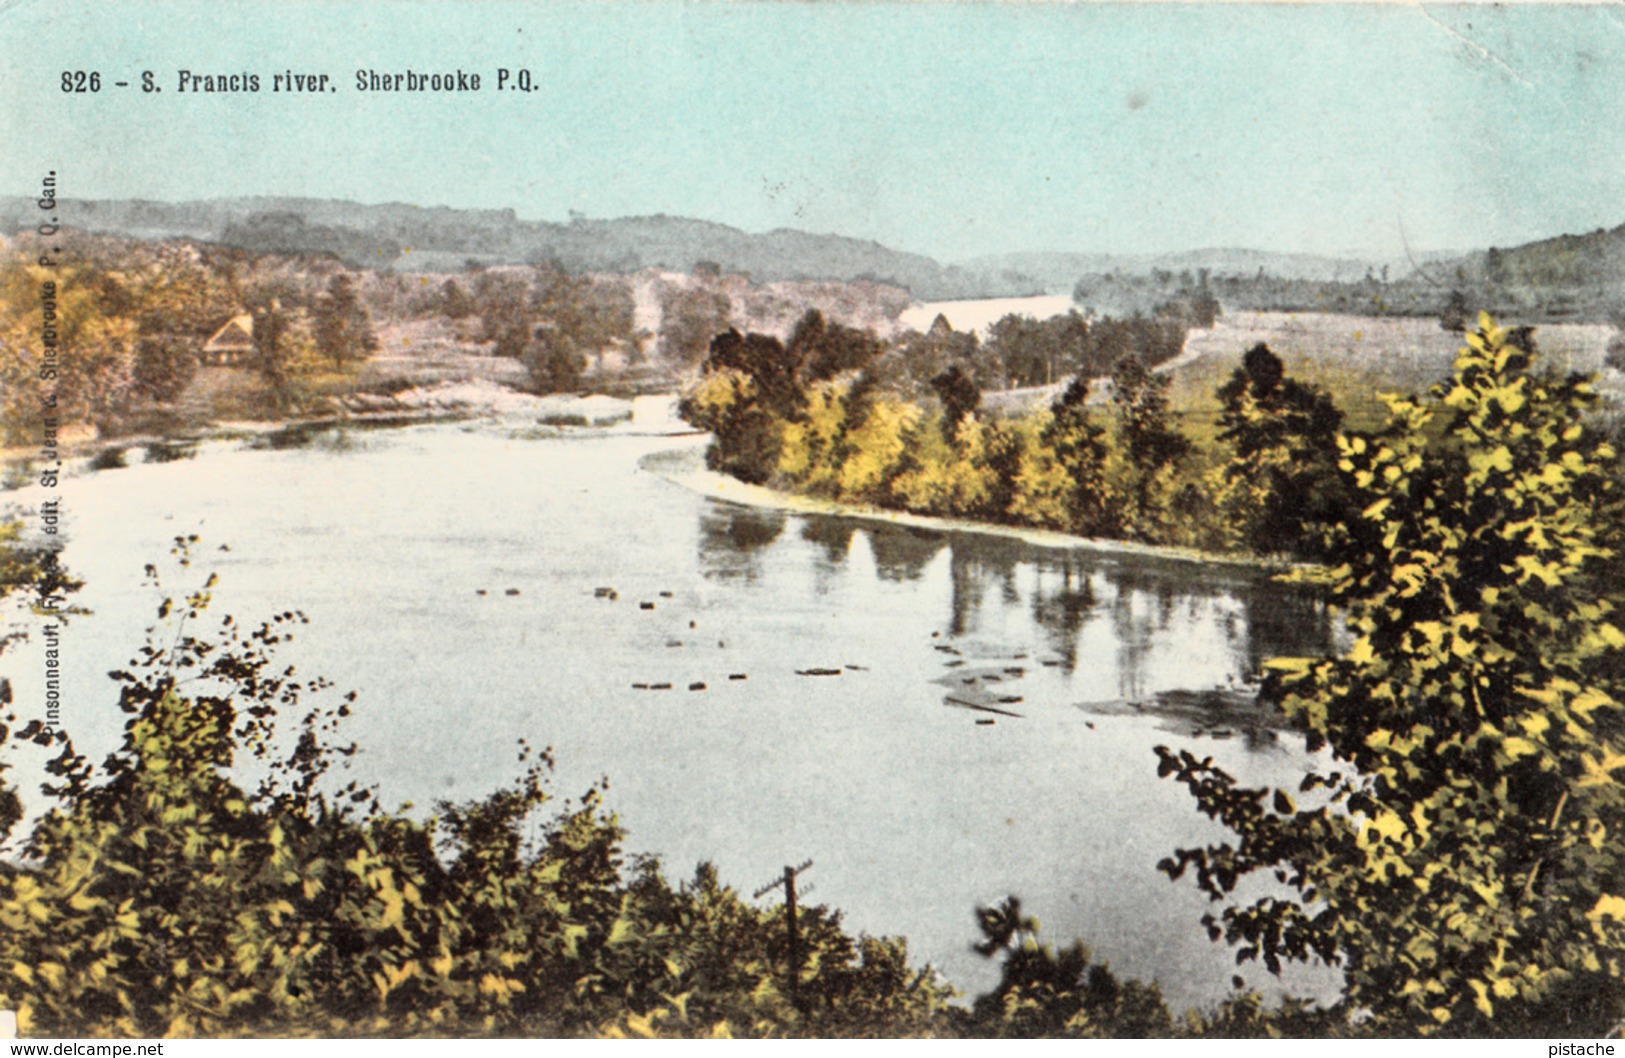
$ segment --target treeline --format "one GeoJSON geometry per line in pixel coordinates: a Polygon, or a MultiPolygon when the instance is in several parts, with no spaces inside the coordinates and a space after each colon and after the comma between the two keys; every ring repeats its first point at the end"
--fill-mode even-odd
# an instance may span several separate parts
{"type": "Polygon", "coordinates": [[[1181,355],[1189,329],[1212,327],[1216,305],[1198,306],[1193,312],[1174,304],[1160,304],[1149,315],[1133,314],[1118,319],[1108,316],[1088,320],[1076,310],[1041,320],[1017,314],[1008,314],[991,325],[983,350],[986,355],[977,365],[978,374],[1005,388],[1049,385],[1074,373],[1096,378],[1107,374],[1125,357],[1136,356],[1149,366],[1155,366],[1181,355]]]}
{"type": "MultiPolygon", "coordinates": [[[[1005,418],[983,413],[972,348],[935,360],[908,343],[888,351],[814,315],[804,318],[787,344],[769,336],[727,331],[713,339],[702,378],[680,403],[686,419],[714,434],[708,465],[738,478],[842,500],[923,513],[1058,530],[1090,537],[1310,557],[1323,553],[1325,532],[1347,513],[1335,468],[1341,416],[1325,392],[1287,377],[1280,360],[1263,345],[1253,348],[1221,392],[1220,450],[1198,448],[1177,427],[1168,403],[1168,380],[1150,366],[1177,351],[1170,330],[1183,342],[1183,324],[1166,318],[1087,322],[1073,313],[1047,322],[995,326],[992,338],[1001,352],[1017,347],[1018,334],[1035,335],[1033,369],[1052,354],[1073,378],[1047,409],[1005,418]],[[1109,396],[1103,404],[1090,400],[1097,385],[1109,396]],[[838,358],[828,350],[832,342],[848,351],[838,358]],[[921,366],[934,372],[920,385],[921,366]]],[[[951,342],[957,336],[935,328],[919,341],[951,342]]]]}
{"type": "Polygon", "coordinates": [[[1343,280],[1294,278],[1273,275],[1261,269],[1253,275],[1213,274],[1207,269],[1175,273],[1157,268],[1146,274],[1100,273],[1084,276],[1075,283],[1072,296],[1078,304],[1102,311],[1127,305],[1156,304],[1170,299],[1197,298],[1219,304],[1229,313],[1262,311],[1277,312],[1337,313],[1368,316],[1438,316],[1444,309],[1452,288],[1412,276],[1391,279],[1387,266],[1367,271],[1363,278],[1343,280]]]}
{"type": "Polygon", "coordinates": [[[1260,269],[1252,274],[1214,274],[1209,270],[1092,273],[1079,278],[1072,289],[1074,302],[1092,311],[1123,314],[1179,299],[1210,299],[1229,313],[1254,312],[1326,313],[1387,317],[1435,318],[1454,331],[1471,322],[1468,306],[1483,307],[1498,315],[1535,321],[1608,322],[1625,312],[1625,301],[1609,275],[1613,267],[1598,257],[1524,250],[1504,253],[1492,247],[1486,254],[1470,256],[1452,264],[1420,265],[1397,276],[1386,266],[1369,268],[1362,277],[1341,279],[1286,277],[1260,269]]]}
{"type": "Polygon", "coordinates": [[[635,303],[629,284],[619,277],[574,276],[556,265],[544,264],[524,269],[489,270],[477,267],[462,277],[443,280],[438,298],[425,307],[458,324],[460,334],[472,344],[491,343],[493,355],[520,360],[538,393],[576,391],[588,366],[588,356],[612,348],[623,352],[633,364],[641,360],[643,336],[635,328],[635,303]]]}
{"type": "Polygon", "coordinates": [[[141,243],[66,233],[60,239],[60,264],[48,268],[37,263],[48,248],[27,236],[0,263],[0,442],[20,445],[38,443],[41,397],[54,391],[58,421],[65,426],[88,426],[105,435],[129,428],[154,407],[175,403],[196,377],[204,344],[228,319],[247,314],[253,319],[254,351],[243,363],[262,383],[257,408],[237,409],[245,413],[285,414],[316,401],[330,375],[349,377],[377,346],[359,278],[330,261],[258,258],[236,251],[190,243],[141,243]],[[54,352],[55,377],[41,375],[40,366],[47,348],[54,352]],[[45,333],[47,307],[53,315],[51,335],[45,333]],[[55,292],[49,307],[41,298],[47,288],[55,292]]]}
{"type": "Polygon", "coordinates": [[[387,394],[450,378],[492,380],[541,393],[578,392],[588,386],[666,388],[704,359],[710,337],[733,324],[787,328],[810,304],[827,305],[877,326],[890,326],[908,302],[907,291],[874,283],[790,282],[764,286],[708,265],[687,276],[651,271],[634,275],[577,274],[551,262],[487,268],[471,262],[459,275],[420,275],[349,269],[331,256],[256,253],[193,241],[151,242],[89,235],[67,230],[48,243],[33,234],[19,235],[0,251],[0,445],[38,443],[40,398],[54,384],[59,424],[73,437],[79,428],[102,435],[198,428],[214,418],[279,418],[342,413],[356,392],[387,394]],[[240,371],[231,378],[199,377],[205,345],[223,324],[246,315],[253,344],[219,360],[240,371]],[[38,377],[44,346],[42,288],[52,283],[56,378],[38,377]],[[391,340],[388,362],[372,364],[386,329],[391,340]],[[37,262],[49,252],[62,262],[48,269],[37,262]]]}

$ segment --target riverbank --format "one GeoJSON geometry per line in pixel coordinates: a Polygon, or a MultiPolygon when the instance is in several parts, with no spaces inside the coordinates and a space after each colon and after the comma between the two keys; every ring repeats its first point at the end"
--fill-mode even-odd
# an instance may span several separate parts
{"type": "MultiPolygon", "coordinates": [[[[127,434],[99,435],[87,426],[61,431],[55,457],[68,468],[122,457],[122,453],[146,449],[174,450],[221,442],[255,442],[280,435],[338,428],[384,429],[440,422],[487,420],[513,425],[552,428],[567,427],[601,429],[630,426],[635,419],[651,417],[644,404],[655,411],[656,431],[665,433],[674,399],[667,395],[626,399],[597,394],[530,394],[490,382],[464,381],[435,384],[391,395],[357,394],[345,400],[338,411],[326,410],[316,414],[264,420],[231,419],[212,422],[203,427],[137,431],[127,434]]],[[[6,487],[17,487],[31,478],[28,469],[42,459],[41,449],[34,446],[0,447],[0,467],[6,468],[6,487]]]]}
{"type": "Polygon", "coordinates": [[[705,445],[698,444],[645,456],[639,465],[644,469],[691,491],[724,502],[765,509],[846,517],[929,530],[978,534],[1017,540],[1038,548],[1252,569],[1283,570],[1282,564],[1255,556],[1218,553],[1189,548],[1086,538],[1049,530],[911,513],[796,494],[744,482],[705,467],[705,445]]]}
{"type": "MultiPolygon", "coordinates": [[[[772,877],[787,862],[816,857],[819,884],[853,930],[908,936],[910,952],[973,995],[997,987],[999,965],[970,951],[974,907],[1011,892],[1058,938],[1083,937],[1122,975],[1159,981],[1175,1009],[1219,1003],[1228,993],[1234,958],[1196,926],[1207,897],[1155,871],[1156,856],[1210,840],[1210,826],[1173,783],[1156,780],[1156,745],[1188,746],[1252,786],[1295,788],[1306,766],[1298,747],[1215,692],[1245,683],[1261,657],[1327,653],[1333,618],[1301,594],[1245,569],[1036,550],[1017,539],[783,514],[722,502],[637,469],[650,454],[683,448],[698,468],[706,436],[653,436],[670,401],[651,401],[639,422],[548,433],[510,417],[265,442],[227,442],[163,463],[131,451],[128,470],[86,473],[63,485],[65,566],[87,586],[74,600],[90,611],[64,635],[64,722],[95,760],[112,749],[125,721],[105,672],[124,671],[157,602],[137,581],[181,534],[199,533],[198,574],[218,572],[217,611],[248,619],[297,608],[311,620],[286,660],[361,695],[344,735],[358,745],[355,779],[379,786],[383,804],[469,802],[511,769],[515,742],[558,747],[554,790],[586,790],[607,774],[619,818],[637,821],[626,850],[676,863],[716,862],[724,878],[772,877]],[[1131,838],[1140,855],[1101,856],[1131,838]],[[899,882],[899,857],[916,868],[899,882]]],[[[44,700],[39,636],[11,666],[19,710],[44,700]]],[[[8,776],[29,783],[44,762],[32,751],[8,776]]],[[[1336,994],[1316,978],[1281,985],[1301,994],[1336,994]]]]}

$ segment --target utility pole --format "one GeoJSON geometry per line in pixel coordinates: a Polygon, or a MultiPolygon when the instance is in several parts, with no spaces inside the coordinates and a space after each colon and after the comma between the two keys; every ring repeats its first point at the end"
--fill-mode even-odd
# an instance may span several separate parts
{"type": "Polygon", "coordinates": [[[799,986],[799,974],[801,961],[798,923],[796,877],[814,864],[810,859],[795,867],[785,865],[782,877],[758,889],[752,896],[759,898],[776,888],[783,887],[786,899],[785,905],[788,948],[788,990],[791,1001],[798,1011],[804,1012],[799,986]]]}

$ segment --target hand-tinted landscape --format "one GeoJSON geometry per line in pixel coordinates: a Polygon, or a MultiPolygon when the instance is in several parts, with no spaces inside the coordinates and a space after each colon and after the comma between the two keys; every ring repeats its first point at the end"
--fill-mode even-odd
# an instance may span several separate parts
{"type": "Polygon", "coordinates": [[[1618,612],[1625,575],[1625,226],[1614,212],[1622,134],[1586,116],[1613,111],[1619,24],[1608,11],[1077,5],[412,5],[424,19],[377,19],[378,5],[140,9],[122,33],[75,6],[12,12],[0,39],[64,40],[0,72],[9,155],[0,165],[0,594],[9,608],[0,657],[0,1004],[29,1036],[1235,1037],[1611,1036],[1625,1026],[1625,639],[1618,612]],[[523,69],[534,94],[353,93],[344,69],[523,69]],[[275,56],[332,91],[313,98],[149,91],[206,56],[228,87],[275,56]]]}

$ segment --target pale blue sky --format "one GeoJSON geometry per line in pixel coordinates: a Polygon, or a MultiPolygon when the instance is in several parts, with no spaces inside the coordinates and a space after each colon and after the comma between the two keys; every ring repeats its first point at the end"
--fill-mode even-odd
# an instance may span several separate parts
{"type": "Polygon", "coordinates": [[[801,4],[432,2],[102,3],[0,0],[0,193],[30,193],[43,170],[57,168],[66,197],[200,198],[216,195],[281,194],[513,209],[533,220],[666,213],[708,218],[755,231],[784,226],[867,238],[946,259],[1002,250],[1165,251],[1226,245],[1329,253],[1502,245],[1625,222],[1625,13],[1614,7],[1115,5],[805,3],[801,4]],[[535,71],[534,94],[364,95],[353,89],[356,68],[476,71],[488,79],[499,65],[535,71]],[[178,69],[261,75],[258,95],[181,96],[173,81],[178,69]],[[63,69],[99,69],[107,82],[154,70],[164,93],[105,87],[98,95],[63,95],[63,69]],[[317,98],[271,94],[270,74],[285,69],[333,74],[340,91],[317,98]]]}

